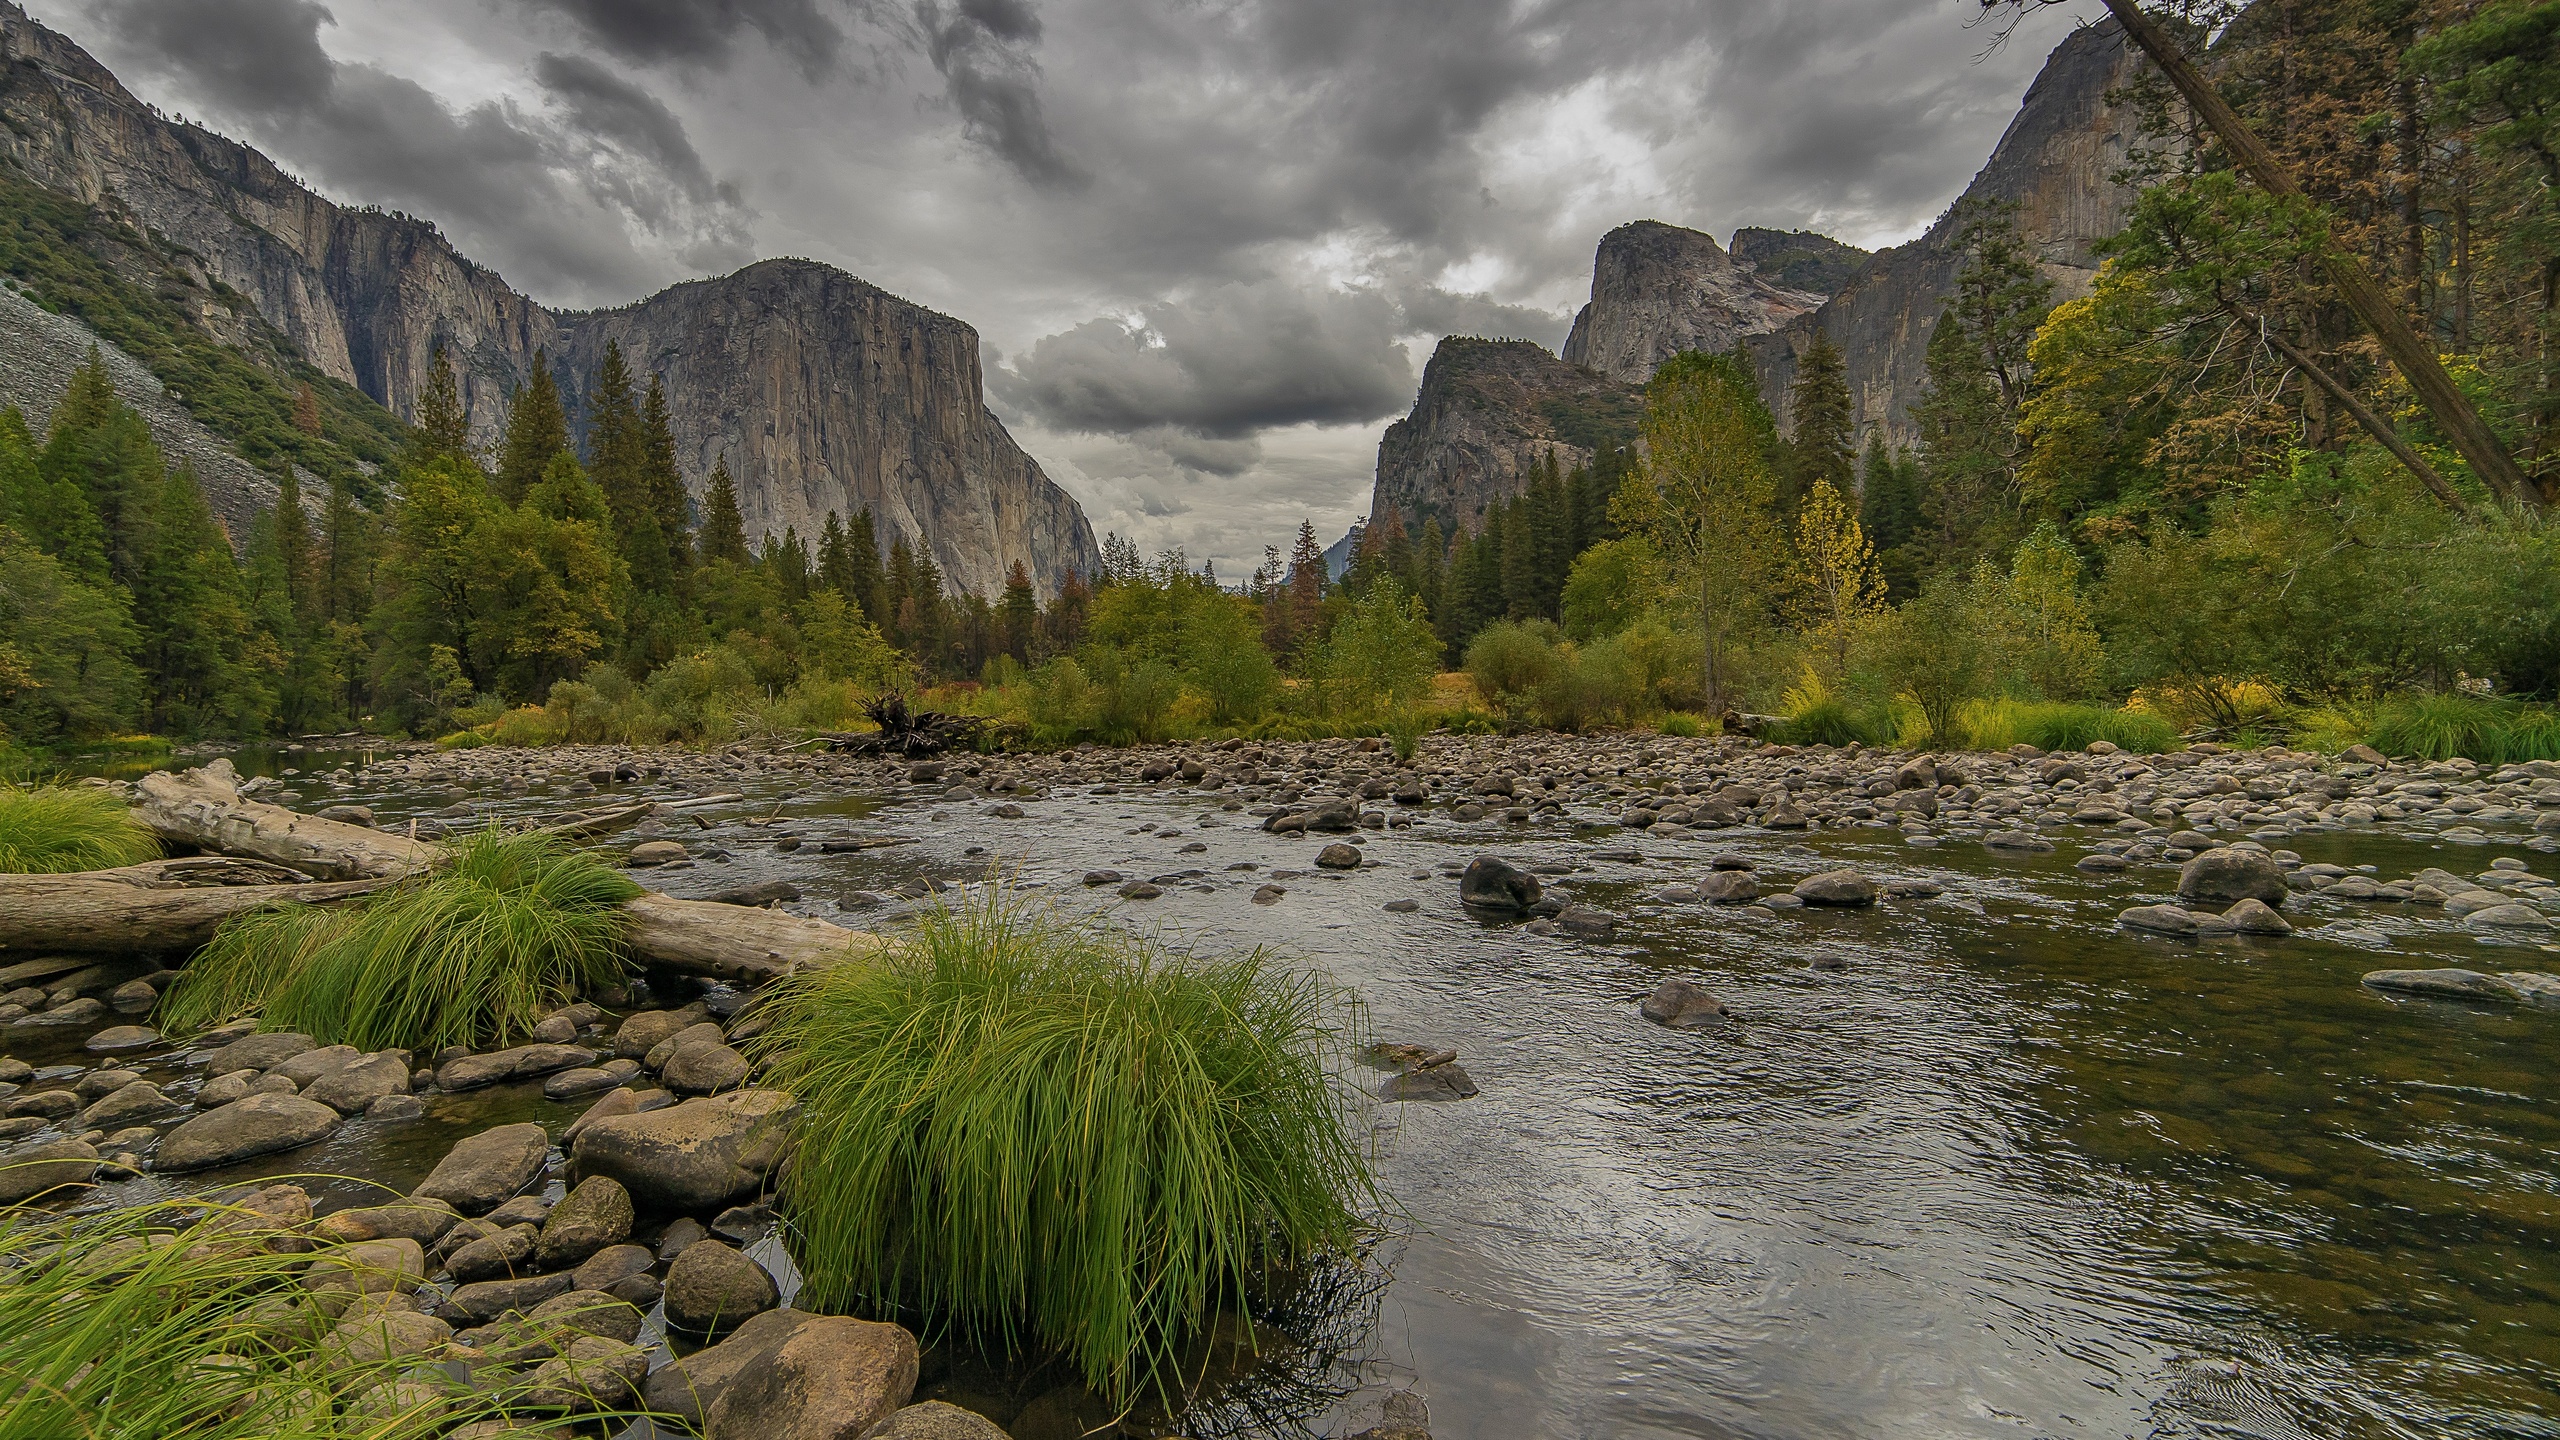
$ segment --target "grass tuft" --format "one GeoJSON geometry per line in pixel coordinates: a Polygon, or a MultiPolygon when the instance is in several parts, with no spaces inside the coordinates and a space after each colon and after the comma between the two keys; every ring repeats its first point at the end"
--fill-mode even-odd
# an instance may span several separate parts
{"type": "Polygon", "coordinates": [[[190,964],[161,1010],[164,1027],[180,1034],[256,1013],[267,1028],[300,1031],[324,1042],[428,1053],[443,1046],[503,1044],[526,1037],[543,1016],[588,990],[618,982],[625,968],[621,903],[642,892],[629,878],[546,837],[504,834],[492,828],[457,842],[450,869],[344,908],[286,907],[234,919],[190,964]]]}
{"type": "Polygon", "coordinates": [[[1023,904],[990,888],[979,897],[926,916],[910,948],[885,965],[840,966],[784,980],[769,1001],[777,1020],[758,1047],[802,1107],[797,1146],[782,1179],[806,1306],[915,1314],[926,1329],[1012,1352],[1026,1341],[1069,1358],[1092,1387],[1123,1405],[1148,1386],[1164,1391],[1178,1346],[1222,1304],[1234,1303],[1259,1267],[1336,1250],[1351,1240],[1354,1204],[1376,1200],[1321,1057],[1341,1005],[1321,976],[1280,967],[1261,952],[1212,960],[1186,956],[1108,923],[1023,904]]]}
{"type": "Polygon", "coordinates": [[[2385,754],[2437,760],[2464,757],[2486,765],[2560,758],[2560,712],[2507,699],[2441,694],[2392,700],[2377,709],[2370,742],[2385,754]]]}
{"type": "Polygon", "coordinates": [[[47,785],[36,787],[0,786],[0,874],[57,874],[126,866],[160,857],[158,839],[133,821],[127,805],[112,792],[92,787],[47,785]]]}
{"type": "Polygon", "coordinates": [[[164,1202],[72,1217],[21,1209],[0,1216],[0,1440],[397,1440],[435,1435],[461,1423],[502,1420],[522,1399],[502,1389],[444,1385],[410,1391],[392,1406],[377,1387],[407,1378],[419,1357],[372,1358],[328,1337],[334,1322],[300,1286],[314,1257],[302,1239],[278,1245],[274,1220],[227,1206],[164,1202]]]}

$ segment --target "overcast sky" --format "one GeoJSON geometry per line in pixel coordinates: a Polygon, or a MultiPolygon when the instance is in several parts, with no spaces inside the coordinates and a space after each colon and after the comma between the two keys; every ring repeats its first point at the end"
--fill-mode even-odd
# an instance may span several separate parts
{"type": "Polygon", "coordinates": [[[143,97],[256,144],[332,197],[422,214],[519,288],[554,306],[606,306],[773,255],[811,256],[977,326],[992,405],[1096,524],[1215,561],[1231,581],[1308,517],[1329,542],[1365,509],[1380,430],[1409,407],[1431,345],[1452,331],[1561,343],[1603,232],[1633,218],[1655,218],[1728,237],[1740,225],[1817,229],[1871,248],[1911,237],[1948,203],[1983,161],[2072,13],[2048,12],[1988,57],[1972,0],[326,0],[27,0],[32,13],[83,42],[143,97]]]}

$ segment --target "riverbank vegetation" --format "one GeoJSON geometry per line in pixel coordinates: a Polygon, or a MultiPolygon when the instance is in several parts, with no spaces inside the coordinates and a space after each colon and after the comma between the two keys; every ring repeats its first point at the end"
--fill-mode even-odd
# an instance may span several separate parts
{"type": "Polygon", "coordinates": [[[270,448],[325,459],[326,499],[286,492],[233,558],[186,469],[169,469],[94,363],[38,437],[20,416],[0,416],[0,723],[23,744],[56,745],[128,729],[237,736],[364,726],[482,742],[718,743],[856,728],[862,701],[894,688],[990,717],[993,743],[1031,745],[1516,724],[1693,728],[1775,714],[1790,734],[1938,745],[2177,733],[2536,752],[2560,678],[2560,349],[2549,0],[2377,10],[2275,0],[2217,36],[2214,73],[2235,117],[2208,125],[2150,71],[2128,91],[2143,126],[2127,175],[2139,192],[2088,294],[2059,293],[2012,207],[1968,202],[1946,231],[1957,273],[1927,347],[1925,396],[1905,415],[1858,427],[1839,349],[1813,335],[1773,407],[1751,353],[1678,355],[1644,389],[1637,445],[1592,432],[1587,465],[1544,459],[1466,535],[1377,514],[1337,579],[1311,526],[1234,588],[1174,550],[1150,559],[1115,534],[1098,568],[1043,596],[1019,565],[996,595],[953,594],[927,546],[881,535],[866,512],[750,542],[725,468],[696,501],[676,471],[664,393],[611,348],[578,389],[594,396],[583,443],[574,443],[550,363],[538,364],[493,447],[475,449],[441,361],[399,454],[345,428],[341,394],[299,405],[270,448]],[[1458,706],[1433,671],[1468,675],[1474,691],[1458,706]],[[382,453],[379,482],[342,455],[382,453]]]}
{"type": "Polygon", "coordinates": [[[923,1335],[952,1334],[1002,1352],[1031,1348],[1065,1355],[1093,1388],[1120,1404],[1181,1382],[1167,1367],[1217,1308],[1239,1309],[1264,1270],[1340,1250],[1351,1242],[1354,1207],[1375,1200],[1324,1063],[1343,1004],[1314,973],[1286,969],[1259,952],[1216,960],[1185,955],[1112,924],[1023,903],[992,888],[922,919],[907,949],[884,964],[842,965],[786,978],[761,1004],[775,1019],[759,1044],[772,1083],[800,1101],[799,1139],[781,1179],[805,1300],[821,1310],[915,1315],[923,1335]]]}
{"type": "Polygon", "coordinates": [[[163,1028],[181,1035],[254,1014],[265,1028],[305,1033],[324,1044],[351,1044],[366,1052],[397,1047],[425,1057],[448,1045],[487,1046],[527,1040],[540,1019],[581,996],[621,982],[626,961],[620,905],[642,888],[595,858],[542,836],[487,830],[456,840],[449,869],[339,907],[285,905],[229,921],[187,967],[159,1012],[163,1028]]]}
{"type": "Polygon", "coordinates": [[[123,799],[111,791],[92,787],[47,785],[29,787],[0,783],[0,874],[54,874],[113,868],[158,858],[161,846],[151,833],[135,823],[123,799]]]}

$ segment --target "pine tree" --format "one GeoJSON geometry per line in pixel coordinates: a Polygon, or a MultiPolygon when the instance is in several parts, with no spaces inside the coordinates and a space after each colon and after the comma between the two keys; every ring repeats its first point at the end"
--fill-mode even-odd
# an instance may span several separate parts
{"type": "Polygon", "coordinates": [[[689,500],[677,461],[669,414],[660,376],[652,374],[642,411],[649,487],[672,569],[679,574],[691,564],[689,500]]]}
{"type": "Polygon", "coordinates": [[[1289,595],[1289,630],[1293,647],[1304,643],[1316,633],[1328,577],[1323,548],[1310,520],[1303,520],[1289,559],[1288,585],[1289,595]]]}
{"type": "Polygon", "coordinates": [[[1017,558],[1009,569],[1003,598],[1002,615],[1003,642],[1006,653],[1019,662],[1028,663],[1032,638],[1036,632],[1039,611],[1037,594],[1024,563],[1017,558]]]}
{"type": "Polygon", "coordinates": [[[587,469],[605,497],[612,516],[614,532],[635,587],[641,594],[666,594],[672,583],[673,571],[650,471],[649,442],[628,368],[617,341],[609,341],[600,365],[590,423],[587,469]]]}
{"type": "Polygon", "coordinates": [[[279,480],[278,497],[272,516],[272,526],[283,585],[296,621],[307,622],[317,613],[319,601],[314,540],[303,506],[299,478],[290,466],[279,480]]]}
{"type": "Polygon", "coordinates": [[[1827,483],[1842,495],[1855,491],[1854,421],[1843,355],[1826,330],[1818,330],[1802,359],[1788,397],[1793,431],[1789,443],[1789,494],[1781,501],[1789,511],[1819,483],[1827,483]]]}
{"type": "Polygon", "coordinates": [[[857,515],[850,529],[847,542],[848,554],[854,576],[854,583],[848,594],[871,624],[885,631],[892,606],[887,595],[887,584],[872,511],[866,506],[857,515]]]}
{"type": "Polygon", "coordinates": [[[253,653],[253,628],[231,546],[214,519],[190,466],[182,465],[167,473],[143,530],[133,590],[142,643],[141,659],[148,684],[147,720],[155,730],[181,734],[261,734],[275,702],[267,683],[282,657],[253,653]]]}
{"type": "Polygon", "coordinates": [[[21,412],[13,405],[0,410],[0,524],[10,525],[39,551],[67,566],[72,576],[96,583],[106,576],[106,544],[102,526],[79,480],[69,475],[49,477],[40,461],[38,448],[21,412]]]}
{"type": "Polygon", "coordinates": [[[827,512],[817,553],[816,579],[819,586],[832,588],[849,598],[853,596],[857,584],[845,529],[837,512],[831,509],[827,512]]]}
{"type": "Polygon", "coordinates": [[[516,504],[540,481],[552,458],[570,448],[565,411],[545,350],[537,350],[529,381],[513,397],[502,434],[493,494],[508,505],[516,504]]]}
{"type": "Polygon", "coordinates": [[[1888,452],[1881,431],[1872,436],[1862,464],[1860,524],[1875,549],[1888,596],[1898,601],[1917,594],[1919,569],[1913,543],[1920,522],[1917,465],[1904,452],[1888,452]]]}
{"type": "Polygon", "coordinates": [[[312,386],[307,382],[300,385],[294,399],[292,422],[297,431],[308,437],[319,438],[323,435],[322,418],[317,395],[312,386]]]}
{"type": "Polygon", "coordinates": [[[701,558],[705,564],[722,561],[742,565],[749,563],[749,554],[734,481],[723,456],[715,464],[704,507],[705,514],[701,543],[701,558]]]}
{"type": "Polygon", "coordinates": [[[773,576],[786,600],[795,604],[806,598],[809,591],[811,565],[807,546],[798,535],[795,527],[787,524],[779,540],[768,538],[763,557],[764,565],[773,576]]]}
{"type": "Polygon", "coordinates": [[[425,387],[417,402],[417,421],[411,448],[412,463],[420,463],[440,457],[449,457],[477,465],[469,440],[467,412],[460,397],[457,379],[444,345],[438,340],[431,353],[425,387]]]}
{"type": "MultiPolygon", "coordinates": [[[[118,398],[99,349],[93,345],[86,363],[75,372],[63,400],[57,407],[45,447],[37,457],[37,468],[51,493],[77,492],[96,521],[104,568],[83,578],[111,580],[130,589],[143,566],[152,514],[159,502],[164,481],[163,462],[144,419],[118,398]]],[[[76,513],[64,518],[74,532],[87,529],[76,513]]],[[[76,567],[85,562],[66,549],[65,558],[76,567]]]]}

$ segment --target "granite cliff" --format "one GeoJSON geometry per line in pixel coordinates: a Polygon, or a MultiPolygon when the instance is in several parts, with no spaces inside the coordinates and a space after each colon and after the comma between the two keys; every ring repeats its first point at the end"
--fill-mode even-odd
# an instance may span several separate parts
{"type": "MultiPolygon", "coordinates": [[[[683,285],[633,306],[593,313],[550,311],[457,252],[428,220],[335,203],[313,192],[254,149],[145,107],[84,50],[0,0],[0,166],[155,234],[188,258],[209,290],[237,292],[310,363],[410,418],[437,345],[455,357],[475,437],[494,437],[510,395],[544,347],[581,383],[609,337],[621,339],[638,369],[663,373],[687,483],[699,494],[714,458],[727,454],[751,533],[795,524],[806,534],[831,510],[873,509],[883,542],[926,542],[952,582],[991,595],[1018,558],[1044,588],[1098,564],[1098,546],[1080,507],[1023,453],[984,404],[975,330],[813,262],[766,262],[725,278],[683,285]]],[[[201,318],[220,335],[226,316],[209,305],[201,318]]]]}
{"type": "Polygon", "coordinates": [[[1378,522],[1390,507],[1399,512],[1409,533],[1417,535],[1434,519],[1451,536],[1480,529],[1487,507],[1525,491],[1532,468],[1549,455],[1566,471],[1589,461],[1600,448],[1631,443],[1642,411],[1638,388],[1560,359],[1532,341],[1443,338],[1427,364],[1416,404],[1409,416],[1390,425],[1381,441],[1370,523],[1378,522]]]}
{"type": "Polygon", "coordinates": [[[1590,301],[1577,316],[1560,356],[1566,363],[1594,370],[1624,384],[1642,385],[1662,362],[1687,350],[1726,350],[1743,337],[1767,334],[1823,305],[1824,294],[1775,284],[1750,263],[1740,263],[1709,235],[1647,219],[1620,226],[1603,237],[1596,252],[1590,301]]]}
{"type": "MultiPolygon", "coordinates": [[[[2132,81],[2139,58],[2113,21],[2075,31],[2053,51],[1989,160],[1964,192],[1965,199],[2017,202],[2020,231],[2038,248],[2058,301],[2087,293],[2097,273],[2094,243],[2121,231],[2135,194],[2113,179],[2126,163],[2138,120],[2132,106],[2111,103],[2110,95],[2132,81]]],[[[1773,408],[1782,416],[1797,360],[1820,329],[1843,349],[1860,439],[1879,428],[1896,444],[1917,439],[1909,409],[1925,389],[1925,354],[1929,336],[1962,265],[1953,247],[1960,224],[1953,206],[1922,237],[1876,254],[1823,305],[1750,342],[1773,408]]]]}

